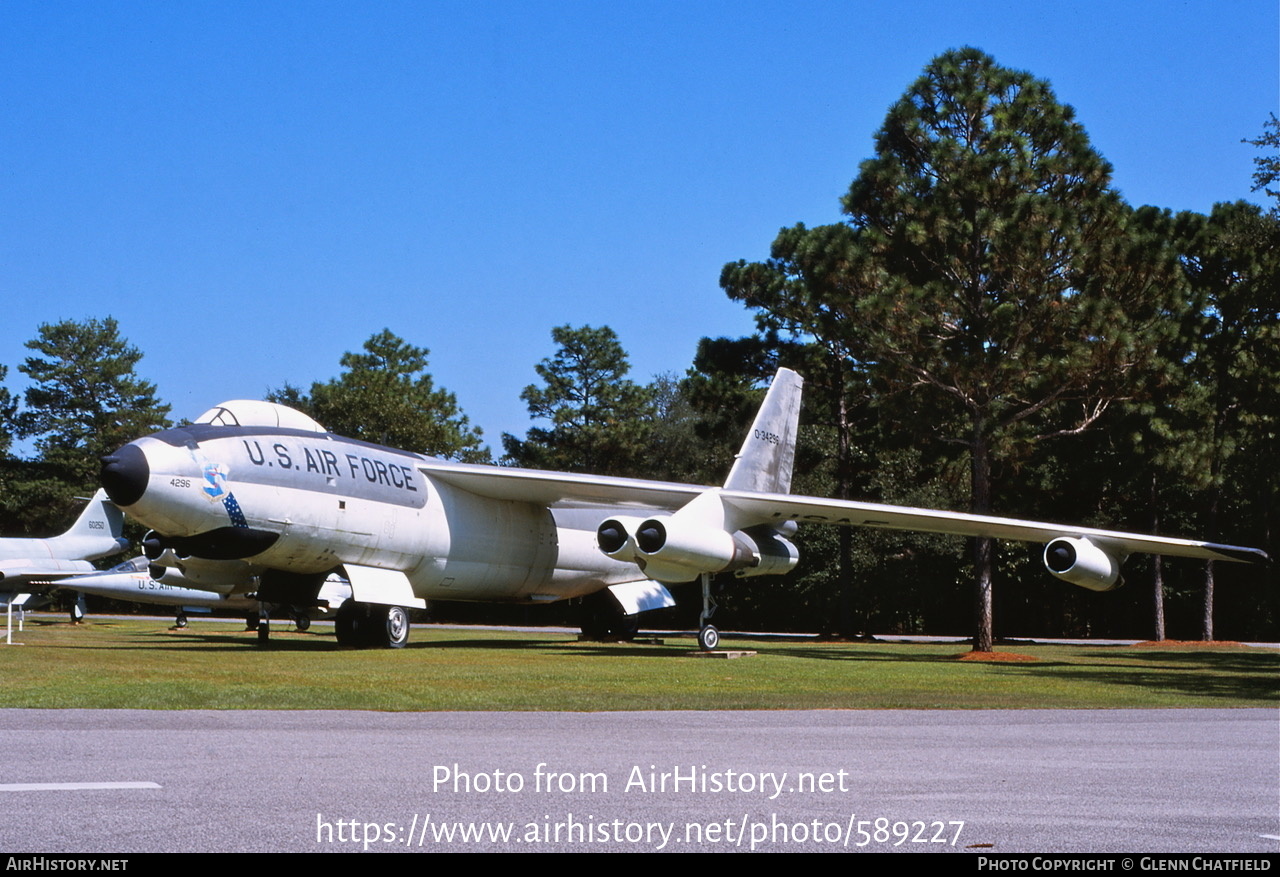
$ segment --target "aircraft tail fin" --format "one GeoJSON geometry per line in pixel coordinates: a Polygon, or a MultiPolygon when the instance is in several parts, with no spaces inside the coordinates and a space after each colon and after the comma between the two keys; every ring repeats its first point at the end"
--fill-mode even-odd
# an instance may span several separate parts
{"type": "Polygon", "coordinates": [[[90,499],[70,529],[54,539],[76,544],[77,548],[75,552],[87,559],[112,554],[128,546],[123,537],[124,516],[120,509],[109,500],[104,490],[99,489],[90,499]]]}
{"type": "Polygon", "coordinates": [[[124,518],[122,512],[107,497],[105,490],[100,489],[95,493],[70,529],[65,535],[96,536],[107,534],[114,538],[118,538],[122,535],[124,518]]]}
{"type": "Polygon", "coordinates": [[[773,493],[790,493],[803,379],[791,369],[779,368],[724,485],[725,489],[773,493]]]}

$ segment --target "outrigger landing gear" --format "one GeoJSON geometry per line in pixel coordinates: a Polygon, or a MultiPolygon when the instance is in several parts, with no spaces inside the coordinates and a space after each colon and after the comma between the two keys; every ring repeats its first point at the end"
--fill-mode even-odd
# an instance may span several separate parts
{"type": "Polygon", "coordinates": [[[264,645],[268,643],[270,639],[270,621],[268,611],[265,606],[259,610],[257,630],[257,637],[260,645],[264,645]]]}
{"type": "Polygon", "coordinates": [[[177,629],[184,629],[188,627],[188,618],[185,612],[180,609],[176,614],[174,628],[177,629]]]}
{"type": "Polygon", "coordinates": [[[717,628],[708,623],[716,610],[717,605],[711,592],[711,573],[702,573],[700,577],[703,607],[699,620],[700,627],[698,635],[699,648],[704,651],[713,651],[719,646],[720,636],[717,628]]]}

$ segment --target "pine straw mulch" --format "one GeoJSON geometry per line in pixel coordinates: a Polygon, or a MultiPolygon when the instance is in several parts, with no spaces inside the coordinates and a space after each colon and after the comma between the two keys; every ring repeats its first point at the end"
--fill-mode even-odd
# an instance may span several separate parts
{"type": "Polygon", "coordinates": [[[1006,652],[990,651],[986,652],[980,651],[969,651],[956,656],[956,660],[965,661],[994,662],[1031,662],[1040,661],[1037,657],[1006,652]]]}
{"type": "MultiPolygon", "coordinates": [[[[1132,644],[1137,648],[1193,649],[1206,647],[1247,649],[1248,647],[1236,641],[1194,641],[1165,640],[1161,641],[1144,641],[1132,644]]],[[[1033,662],[1041,660],[1037,657],[1007,652],[998,651],[984,652],[970,651],[955,656],[956,660],[975,662],[1033,662]]]]}

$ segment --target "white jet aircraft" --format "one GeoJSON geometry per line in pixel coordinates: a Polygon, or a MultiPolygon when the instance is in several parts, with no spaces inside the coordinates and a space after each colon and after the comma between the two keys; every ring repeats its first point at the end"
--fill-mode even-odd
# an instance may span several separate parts
{"type": "MultiPolygon", "coordinates": [[[[258,623],[260,605],[256,597],[233,592],[232,586],[195,588],[175,569],[155,564],[143,555],[121,563],[109,570],[55,581],[51,585],[75,590],[84,593],[137,603],[176,607],[175,624],[179,628],[188,626],[188,612],[209,612],[215,608],[246,612],[254,625],[258,623]]],[[[335,575],[331,575],[321,588],[313,605],[280,607],[293,617],[298,630],[306,632],[314,615],[322,615],[336,609],[350,597],[350,587],[335,575]]]]}
{"type": "Polygon", "coordinates": [[[301,412],[271,403],[234,400],[212,409],[194,423],[137,440],[103,459],[102,483],[113,501],[153,531],[143,543],[149,557],[171,556],[193,585],[231,584],[234,591],[257,587],[260,600],[306,604],[332,571],[349,581],[353,596],[336,615],[340,644],[403,647],[408,635],[407,607],[424,608],[427,600],[550,602],[610,592],[617,599],[616,616],[596,629],[626,632],[638,612],[675,604],[665,585],[701,580],[703,603],[699,643],[714,650],[720,637],[712,625],[711,574],[730,571],[741,577],[785,573],[795,567],[799,552],[789,539],[799,522],[817,522],[1045,542],[1044,561],[1052,574],[1076,585],[1104,592],[1118,586],[1120,562],[1130,553],[1145,552],[1228,561],[1266,560],[1257,549],[1004,518],[789,495],[802,381],[796,373],[780,368],[722,488],[456,463],[332,435],[301,412]]]}
{"type": "MultiPolygon", "coordinates": [[[[123,514],[107,497],[105,491],[99,490],[93,496],[70,529],[58,536],[47,538],[0,538],[0,590],[10,595],[47,589],[53,580],[91,573],[97,571],[89,561],[123,551],[129,544],[122,536],[123,514]]],[[[79,614],[73,609],[73,619],[79,614]]]]}

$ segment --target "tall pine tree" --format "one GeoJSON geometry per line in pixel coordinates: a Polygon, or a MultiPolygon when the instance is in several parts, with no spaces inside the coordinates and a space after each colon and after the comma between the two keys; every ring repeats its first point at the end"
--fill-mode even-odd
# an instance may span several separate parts
{"type": "MultiPolygon", "coordinates": [[[[995,511],[995,472],[1019,459],[1040,439],[1083,432],[1103,416],[1112,401],[1138,393],[1174,302],[1174,262],[1166,247],[1153,238],[1129,233],[1130,211],[1110,185],[1110,167],[1093,148],[1070,108],[1058,102],[1048,84],[1025,72],[1006,69],[978,49],[966,48],[938,56],[890,111],[876,138],[875,156],[864,163],[844,200],[845,226],[783,231],[769,268],[787,279],[792,291],[783,299],[797,328],[814,336],[843,332],[842,345],[862,365],[878,397],[915,408],[910,420],[922,437],[963,451],[968,461],[971,512],[995,511]]],[[[974,543],[976,590],[975,650],[991,649],[994,540],[977,538],[974,543]]]]}
{"type": "Polygon", "coordinates": [[[531,428],[523,440],[506,433],[503,438],[507,464],[525,467],[615,475],[645,476],[650,449],[648,439],[656,414],[653,389],[635,384],[626,377],[630,369],[627,356],[612,328],[584,326],[576,329],[566,325],[551,330],[558,350],[535,367],[544,384],[527,386],[521,395],[532,418],[550,424],[531,428]]]}

